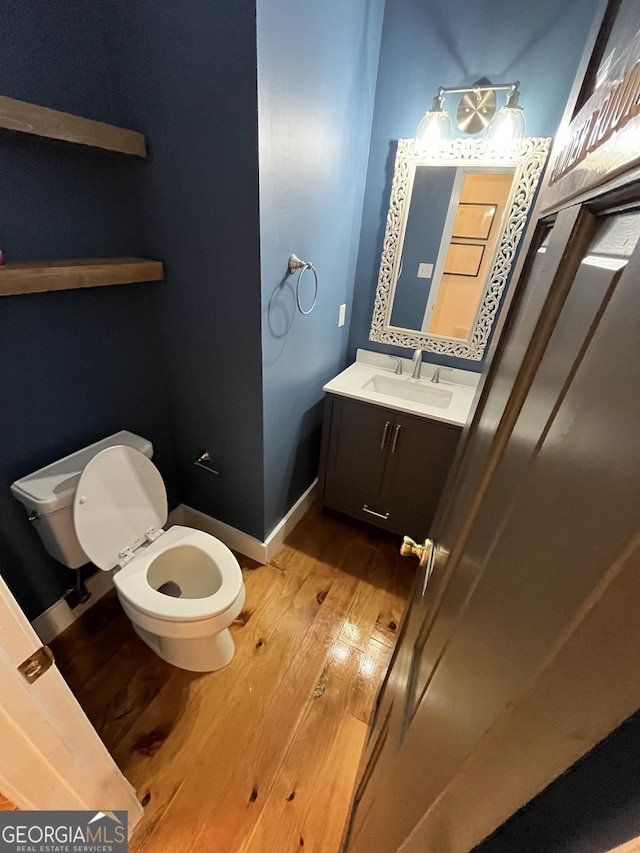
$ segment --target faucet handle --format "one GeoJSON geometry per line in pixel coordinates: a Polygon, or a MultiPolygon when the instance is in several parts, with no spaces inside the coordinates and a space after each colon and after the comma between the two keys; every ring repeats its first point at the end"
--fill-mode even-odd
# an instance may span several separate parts
{"type": "Polygon", "coordinates": [[[397,362],[393,372],[397,375],[402,375],[403,371],[402,366],[402,362],[401,358],[396,356],[390,355],[389,357],[393,360],[397,362]]]}
{"type": "Polygon", "coordinates": [[[440,382],[440,373],[443,371],[453,372],[453,368],[441,366],[437,367],[431,379],[431,382],[437,384],[440,382]]]}

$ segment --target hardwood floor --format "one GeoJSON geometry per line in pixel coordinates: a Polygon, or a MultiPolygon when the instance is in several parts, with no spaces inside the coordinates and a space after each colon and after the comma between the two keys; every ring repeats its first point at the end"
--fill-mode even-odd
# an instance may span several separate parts
{"type": "Polygon", "coordinates": [[[336,515],[319,517],[312,511],[305,516],[270,564],[261,566],[239,555],[247,591],[245,609],[232,628],[237,655],[227,668],[204,676],[173,668],[157,657],[135,636],[113,593],[106,597],[53,643],[57,664],[126,777],[133,783],[146,810],[130,844],[131,852],[284,853],[291,851],[337,853],[373,704],[393,650],[399,624],[415,569],[415,562],[398,557],[399,538],[336,515]]]}
{"type": "Polygon", "coordinates": [[[7,811],[18,810],[16,806],[7,798],[0,792],[0,811],[7,811]]]}

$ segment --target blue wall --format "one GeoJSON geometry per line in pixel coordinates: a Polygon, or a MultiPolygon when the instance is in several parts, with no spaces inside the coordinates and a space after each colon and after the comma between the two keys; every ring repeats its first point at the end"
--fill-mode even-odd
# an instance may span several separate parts
{"type": "MultiPolygon", "coordinates": [[[[17,478],[126,426],[150,438],[174,503],[178,498],[168,417],[151,308],[162,284],[137,285],[0,298],[0,398],[2,402],[0,470],[0,571],[30,619],[38,615],[61,596],[75,577],[46,555],[21,506],[10,495],[9,484],[17,478]]],[[[138,183],[146,167],[144,161],[4,132],[0,133],[0,198],[0,245],[9,260],[144,255],[145,244],[140,226],[138,183]]],[[[103,49],[107,2],[78,5],[72,2],[32,3],[12,0],[3,4],[3,25],[0,32],[0,74],[3,94],[105,121],[123,122],[111,72],[112,59],[103,49]]]]}
{"type": "Polygon", "coordinates": [[[304,9],[287,0],[256,10],[254,2],[200,2],[117,3],[108,36],[113,54],[118,56],[118,92],[150,140],[150,167],[144,176],[145,241],[150,251],[165,259],[168,280],[158,304],[164,362],[176,435],[176,450],[184,502],[262,540],[317,475],[322,384],[344,366],[347,328],[337,329],[338,304],[351,303],[384,0],[362,0],[347,7],[337,1],[304,9]],[[291,280],[284,280],[287,260],[292,250],[316,263],[321,287],[317,308],[308,318],[294,313],[291,280]],[[210,450],[219,478],[192,465],[203,449],[210,450]],[[294,32],[314,34],[293,48],[283,50],[294,32]]]}
{"type": "MultiPolygon", "coordinates": [[[[368,339],[392,180],[397,139],[413,137],[420,118],[430,106],[438,86],[469,85],[484,76],[496,82],[520,80],[528,136],[551,136],[556,132],[599,0],[540,0],[534,3],[515,3],[511,0],[427,0],[387,0],[384,20],[367,181],[354,294],[354,309],[349,338],[349,357],[353,358],[358,347],[406,355],[406,349],[375,344],[368,339]]],[[[481,364],[428,354],[427,358],[434,362],[480,370],[481,364]]]]}
{"type": "MultiPolygon", "coordinates": [[[[317,475],[321,415],[322,385],[344,367],[364,189],[384,0],[328,0],[322,3],[300,3],[295,0],[260,0],[257,5],[260,154],[260,190],[264,420],[265,535],[269,532],[317,475]],[[287,260],[292,252],[315,265],[320,283],[316,308],[308,317],[297,313],[294,294],[295,278],[286,276],[287,260]],[[347,303],[347,326],[338,329],[338,310],[341,303],[347,303]]],[[[303,308],[310,304],[314,278],[309,270],[303,278],[303,308]]]]}
{"type": "Polygon", "coordinates": [[[118,89],[131,122],[135,121],[149,137],[149,169],[143,174],[142,201],[145,213],[145,242],[150,253],[164,259],[168,278],[156,301],[163,370],[170,400],[183,502],[261,539],[263,532],[263,466],[256,59],[255,0],[167,0],[163,2],[122,0],[112,4],[113,18],[107,32],[109,54],[117,58],[118,89]],[[204,449],[209,450],[219,477],[192,465],[204,449]]]}

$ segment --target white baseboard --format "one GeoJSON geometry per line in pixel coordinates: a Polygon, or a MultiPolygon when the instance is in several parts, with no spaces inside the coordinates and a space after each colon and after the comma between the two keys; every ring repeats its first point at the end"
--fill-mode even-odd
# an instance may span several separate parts
{"type": "MultiPolygon", "coordinates": [[[[180,524],[202,530],[218,538],[230,548],[239,552],[262,564],[267,563],[281,546],[284,540],[314,502],[317,483],[317,478],[275,527],[263,542],[227,524],[209,516],[184,504],[179,505],[170,513],[167,526],[180,524]]],[[[71,609],[63,597],[32,622],[32,626],[44,644],[51,642],[108,592],[113,588],[112,572],[99,571],[87,580],[86,585],[91,594],[89,601],[71,609]]]]}
{"type": "MultiPolygon", "coordinates": [[[[43,644],[47,644],[59,635],[113,588],[112,573],[99,570],[86,581],[87,588],[91,594],[89,601],[72,609],[68,605],[64,598],[60,599],[39,616],[31,623],[43,644]]],[[[73,579],[71,571],[68,576],[73,579]]]]}
{"type": "Polygon", "coordinates": [[[221,541],[233,550],[237,551],[259,562],[265,562],[265,545],[257,539],[231,526],[185,504],[181,504],[170,513],[168,524],[179,524],[206,532],[221,541]]]}
{"type": "Polygon", "coordinates": [[[223,522],[184,504],[180,505],[170,513],[169,524],[181,524],[199,529],[212,535],[224,542],[228,547],[241,553],[260,563],[266,564],[280,547],[287,536],[314,502],[317,483],[317,478],[296,502],[263,542],[223,522]]]}
{"type": "Polygon", "coordinates": [[[273,529],[267,537],[265,541],[266,553],[266,558],[265,562],[268,562],[281,546],[284,540],[298,523],[304,515],[314,504],[316,500],[316,494],[318,483],[318,478],[315,478],[309,488],[305,491],[282,519],[273,529]]]}

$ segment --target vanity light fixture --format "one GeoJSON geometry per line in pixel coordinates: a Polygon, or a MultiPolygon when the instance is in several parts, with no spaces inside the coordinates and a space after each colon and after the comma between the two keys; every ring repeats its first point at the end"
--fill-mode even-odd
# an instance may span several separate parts
{"type": "Polygon", "coordinates": [[[433,103],[431,110],[427,111],[419,123],[416,133],[416,148],[421,151],[451,139],[452,133],[452,122],[447,112],[444,108],[444,96],[446,90],[440,87],[433,103]]]}
{"type": "Polygon", "coordinates": [[[451,139],[452,133],[452,122],[444,106],[446,94],[463,94],[457,114],[459,128],[468,133],[474,133],[486,127],[486,138],[494,142],[511,141],[520,141],[524,136],[524,113],[518,103],[519,97],[519,81],[495,85],[484,79],[470,87],[439,87],[431,109],[427,111],[419,124],[416,132],[415,149],[421,153],[451,139]],[[506,104],[496,114],[495,109],[495,95],[496,91],[508,91],[506,104]]]}
{"type": "Polygon", "coordinates": [[[525,128],[524,111],[519,105],[519,82],[517,81],[511,85],[505,106],[499,110],[489,123],[485,135],[486,139],[496,142],[518,142],[524,138],[525,128]]]}

